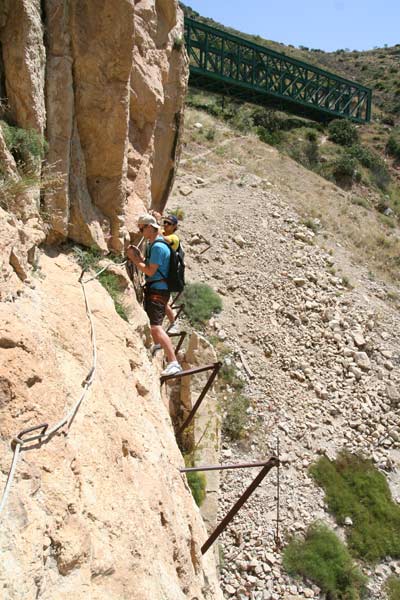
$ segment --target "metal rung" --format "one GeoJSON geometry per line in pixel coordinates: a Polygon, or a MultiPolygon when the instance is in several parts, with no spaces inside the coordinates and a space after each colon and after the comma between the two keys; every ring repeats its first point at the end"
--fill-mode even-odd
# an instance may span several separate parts
{"type": "Polygon", "coordinates": [[[175,353],[178,353],[180,349],[187,334],[187,332],[185,331],[174,333],[169,333],[168,330],[166,332],[169,337],[179,337],[180,338],[177,345],[175,349],[175,353]]]}
{"type": "Polygon", "coordinates": [[[188,427],[194,417],[204,398],[214,381],[223,363],[219,362],[201,367],[197,367],[179,372],[175,374],[161,377],[161,385],[166,381],[173,379],[178,379],[211,370],[212,371],[206,383],[197,400],[185,421],[178,430],[177,435],[180,436],[184,430],[188,427]]]}
{"type": "Polygon", "coordinates": [[[180,378],[207,371],[208,370],[215,369],[215,365],[219,365],[219,369],[223,363],[218,362],[210,365],[183,370],[175,374],[162,376],[161,376],[160,380],[162,385],[166,381],[176,378],[180,378]]]}
{"type": "MultiPolygon", "coordinates": [[[[259,466],[263,467],[256,477],[222,520],[204,544],[201,549],[202,554],[204,554],[228,525],[239,510],[245,503],[254,491],[260,484],[271,469],[279,466],[279,459],[273,455],[268,461],[260,463],[208,467],[203,467],[193,468],[193,470],[220,470],[232,468],[245,468],[259,466]]],[[[181,472],[185,472],[184,468],[181,472]]]]}

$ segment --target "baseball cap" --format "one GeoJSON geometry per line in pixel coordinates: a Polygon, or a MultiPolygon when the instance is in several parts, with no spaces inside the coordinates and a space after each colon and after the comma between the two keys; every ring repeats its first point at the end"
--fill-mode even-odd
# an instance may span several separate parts
{"type": "Polygon", "coordinates": [[[163,219],[163,221],[167,221],[171,224],[173,225],[177,225],[178,224],[178,220],[176,216],[174,215],[166,215],[163,219]]]}
{"type": "Polygon", "coordinates": [[[138,221],[138,225],[150,225],[156,229],[159,229],[160,227],[155,218],[155,217],[149,214],[144,214],[139,217],[138,221]]]}

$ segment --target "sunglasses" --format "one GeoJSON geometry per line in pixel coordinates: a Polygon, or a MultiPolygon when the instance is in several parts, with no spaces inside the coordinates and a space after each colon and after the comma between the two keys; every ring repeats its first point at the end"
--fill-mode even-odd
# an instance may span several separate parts
{"type": "Polygon", "coordinates": [[[167,220],[164,220],[163,223],[163,225],[173,225],[173,223],[167,220]]]}

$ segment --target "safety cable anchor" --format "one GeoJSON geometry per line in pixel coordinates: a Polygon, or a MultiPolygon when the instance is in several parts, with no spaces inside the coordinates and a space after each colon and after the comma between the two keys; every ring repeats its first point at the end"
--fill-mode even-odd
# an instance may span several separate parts
{"type": "Polygon", "coordinates": [[[14,451],[15,446],[18,444],[22,446],[27,443],[33,442],[34,441],[39,440],[46,436],[46,432],[48,428],[48,423],[44,423],[39,425],[29,428],[22,430],[12,439],[11,443],[11,447],[14,451]],[[42,431],[40,434],[26,438],[22,438],[27,434],[38,430],[42,431]]]}

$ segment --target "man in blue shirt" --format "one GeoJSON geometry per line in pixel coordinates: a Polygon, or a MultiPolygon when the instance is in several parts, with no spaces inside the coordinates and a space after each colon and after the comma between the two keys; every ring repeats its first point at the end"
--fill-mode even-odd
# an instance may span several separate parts
{"type": "Polygon", "coordinates": [[[139,217],[138,226],[140,231],[148,242],[145,258],[131,246],[127,251],[127,257],[136,265],[137,269],[145,274],[146,278],[144,308],[149,317],[152,337],[155,344],[160,344],[166,354],[168,365],[161,375],[171,375],[182,371],[181,367],[177,361],[171,340],[162,327],[166,309],[170,296],[166,279],[169,273],[170,251],[167,245],[163,242],[163,238],[160,234],[160,227],[153,215],[147,214],[139,217]]]}

